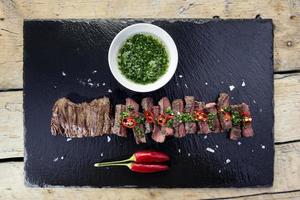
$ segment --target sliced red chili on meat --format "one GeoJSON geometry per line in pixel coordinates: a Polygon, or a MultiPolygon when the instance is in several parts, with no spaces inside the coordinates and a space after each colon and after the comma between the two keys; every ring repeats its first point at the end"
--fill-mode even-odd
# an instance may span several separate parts
{"type": "Polygon", "coordinates": [[[223,117],[225,121],[227,121],[231,120],[231,116],[230,113],[226,112],[224,112],[224,116],[223,117]]]}
{"type": "Polygon", "coordinates": [[[243,121],[245,124],[250,123],[252,122],[252,118],[250,113],[248,112],[242,112],[241,114],[243,117],[243,121]]]}
{"type": "Polygon", "coordinates": [[[144,114],[147,122],[149,123],[153,123],[154,121],[154,116],[153,112],[149,111],[144,111],[144,114]]]}
{"type": "Polygon", "coordinates": [[[170,119],[174,119],[174,115],[168,114],[167,116],[166,114],[166,119],[169,120],[170,119]]]}
{"type": "Polygon", "coordinates": [[[127,128],[134,128],[137,124],[136,119],[135,121],[134,117],[127,117],[129,118],[124,118],[122,121],[122,125],[127,128]]]}
{"type": "Polygon", "coordinates": [[[208,117],[209,116],[205,113],[201,111],[195,111],[194,116],[195,120],[198,121],[203,121],[203,122],[207,121],[208,117]]]}
{"type": "Polygon", "coordinates": [[[157,123],[162,126],[164,126],[166,124],[167,120],[165,116],[165,115],[162,114],[158,116],[160,117],[157,118],[157,123]]]}

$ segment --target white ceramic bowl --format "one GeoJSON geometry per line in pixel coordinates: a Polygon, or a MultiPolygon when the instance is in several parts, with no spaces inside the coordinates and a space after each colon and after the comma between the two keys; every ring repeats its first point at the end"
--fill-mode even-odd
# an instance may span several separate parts
{"type": "Polygon", "coordinates": [[[138,23],[125,28],[116,35],[111,44],[109,49],[108,58],[110,69],[113,75],[120,84],[129,89],[138,92],[148,92],[156,90],[162,87],[167,84],[174,74],[176,70],[178,62],[178,55],[177,48],[173,40],[169,34],[161,28],[157,26],[151,24],[143,23],[138,23]],[[157,81],[145,85],[136,83],[128,79],[123,75],[119,69],[118,60],[118,54],[119,50],[128,38],[139,33],[149,34],[152,35],[163,43],[166,48],[169,58],[169,64],[166,73],[160,77],[157,81]]]}

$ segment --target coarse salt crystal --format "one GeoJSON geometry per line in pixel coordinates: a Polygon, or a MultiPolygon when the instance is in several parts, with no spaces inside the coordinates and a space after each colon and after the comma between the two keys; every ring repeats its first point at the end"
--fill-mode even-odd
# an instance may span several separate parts
{"type": "Polygon", "coordinates": [[[91,88],[94,84],[92,83],[88,83],[89,86],[90,84],[91,88]]]}
{"type": "Polygon", "coordinates": [[[243,143],[239,142],[236,144],[240,145],[243,143]]]}
{"type": "Polygon", "coordinates": [[[181,149],[178,149],[178,152],[181,153],[181,149]]]}
{"type": "Polygon", "coordinates": [[[101,153],[100,156],[103,157],[103,153],[101,153]]]}
{"type": "Polygon", "coordinates": [[[189,158],[191,155],[189,152],[188,154],[187,154],[189,158]]]}
{"type": "Polygon", "coordinates": [[[58,157],[56,157],[53,161],[53,162],[57,162],[58,161],[58,157]]]}
{"type": "Polygon", "coordinates": [[[246,86],[246,84],[244,80],[243,81],[241,86],[244,87],[246,86]]]}
{"type": "Polygon", "coordinates": [[[216,149],[217,148],[220,146],[216,145],[216,149]]]}
{"type": "Polygon", "coordinates": [[[221,84],[224,84],[224,81],[221,81],[221,84]]]}
{"type": "Polygon", "coordinates": [[[67,141],[68,142],[72,140],[72,138],[67,138],[66,142],[67,141]]]}
{"type": "Polygon", "coordinates": [[[63,70],[62,72],[62,76],[66,76],[66,74],[63,70]]]}
{"type": "Polygon", "coordinates": [[[54,86],[55,90],[57,87],[55,84],[54,86]]]}
{"type": "Polygon", "coordinates": [[[178,77],[181,78],[183,78],[183,75],[180,74],[178,77]]]}
{"type": "Polygon", "coordinates": [[[104,82],[103,81],[102,86],[105,86],[107,84],[104,82]]]}
{"type": "Polygon", "coordinates": [[[95,70],[91,73],[93,74],[97,73],[97,70],[95,70]]]}
{"type": "Polygon", "coordinates": [[[207,139],[207,135],[206,136],[205,134],[204,139],[207,139]]]}
{"type": "Polygon", "coordinates": [[[256,100],[253,99],[253,103],[255,103],[256,105],[256,100]]]}
{"type": "Polygon", "coordinates": [[[265,145],[261,145],[261,148],[264,149],[266,148],[265,145]]]}
{"type": "Polygon", "coordinates": [[[225,163],[226,161],[226,165],[227,164],[231,162],[231,160],[230,159],[226,159],[225,163]]]}
{"type": "Polygon", "coordinates": [[[234,85],[230,85],[229,87],[230,91],[234,90],[235,88],[235,86],[234,85]]]}
{"type": "Polygon", "coordinates": [[[184,84],[186,88],[188,88],[187,84],[184,84]]]}
{"type": "Polygon", "coordinates": [[[208,148],[207,146],[206,151],[212,152],[210,153],[215,153],[215,150],[209,147],[208,148]]]}
{"type": "Polygon", "coordinates": [[[252,152],[254,152],[253,148],[251,151],[252,152]]]}
{"type": "Polygon", "coordinates": [[[91,82],[91,78],[88,78],[87,82],[91,82]]]}
{"type": "Polygon", "coordinates": [[[65,159],[64,158],[64,156],[61,156],[61,160],[65,159]]]}
{"type": "Polygon", "coordinates": [[[262,112],[264,110],[261,108],[260,107],[259,112],[262,112]]]}
{"type": "Polygon", "coordinates": [[[221,170],[217,171],[220,173],[221,173],[221,170]]]}
{"type": "Polygon", "coordinates": [[[112,140],[111,139],[108,135],[107,137],[107,141],[108,143],[112,140]]]}
{"type": "Polygon", "coordinates": [[[107,90],[109,91],[107,92],[112,93],[112,90],[110,89],[107,90]]]}
{"type": "Polygon", "coordinates": [[[205,81],[205,85],[208,85],[207,81],[206,83],[205,81]]]}

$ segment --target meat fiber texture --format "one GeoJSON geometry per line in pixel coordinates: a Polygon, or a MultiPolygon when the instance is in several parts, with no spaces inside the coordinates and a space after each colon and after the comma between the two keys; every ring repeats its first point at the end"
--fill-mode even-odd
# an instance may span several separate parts
{"type": "Polygon", "coordinates": [[[51,129],[52,135],[63,135],[67,137],[89,137],[100,136],[104,134],[109,134],[111,130],[110,107],[110,100],[106,97],[101,98],[93,100],[92,102],[88,103],[85,102],[80,104],[76,104],[72,102],[66,98],[62,98],[57,100],[52,110],[51,129]]]}

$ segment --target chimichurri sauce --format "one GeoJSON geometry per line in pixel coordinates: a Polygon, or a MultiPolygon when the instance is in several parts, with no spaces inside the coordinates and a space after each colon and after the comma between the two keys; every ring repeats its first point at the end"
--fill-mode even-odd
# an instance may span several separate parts
{"type": "Polygon", "coordinates": [[[167,70],[169,60],[167,52],[165,46],[157,39],[150,35],[140,34],[136,34],[128,39],[118,52],[118,60],[119,68],[123,75],[128,79],[140,84],[146,84],[154,82],[166,72],[167,70]]]}

